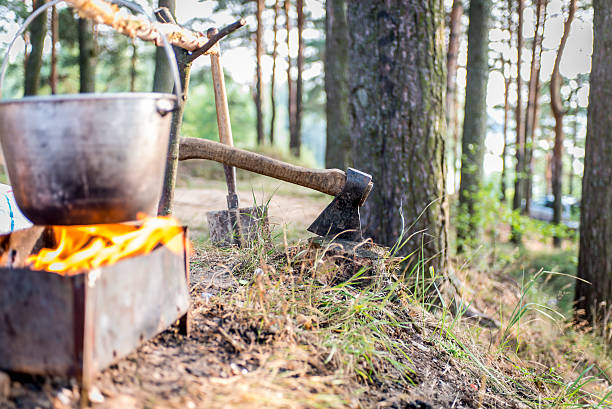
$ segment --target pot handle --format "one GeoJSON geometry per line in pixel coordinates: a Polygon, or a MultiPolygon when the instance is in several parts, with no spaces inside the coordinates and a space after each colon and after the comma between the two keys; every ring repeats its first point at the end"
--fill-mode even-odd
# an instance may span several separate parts
{"type": "MultiPolygon", "coordinates": [[[[30,14],[19,29],[9,45],[4,58],[0,71],[0,98],[2,98],[2,91],[6,72],[8,65],[10,51],[13,47],[15,42],[23,33],[27,27],[31,24],[33,20],[48,9],[65,0],[53,0],[40,7],[30,14]]],[[[176,58],[168,39],[163,33],[162,35],[163,46],[172,72],[174,83],[174,92],[176,97],[175,106],[170,111],[176,109],[183,95],[181,83],[176,58]]],[[[124,0],[107,0],[113,3],[119,4],[129,8],[136,12],[147,15],[142,6],[133,2],[124,0]]],[[[153,13],[150,13],[149,20],[154,21],[155,17],[153,13]]]]}

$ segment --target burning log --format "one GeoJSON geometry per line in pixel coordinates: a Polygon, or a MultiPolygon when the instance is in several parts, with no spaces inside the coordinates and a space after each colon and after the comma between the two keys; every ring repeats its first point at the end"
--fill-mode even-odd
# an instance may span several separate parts
{"type": "Polygon", "coordinates": [[[78,12],[79,16],[95,21],[96,23],[108,25],[118,32],[133,38],[137,37],[145,41],[149,41],[154,42],[158,47],[163,45],[162,35],[166,35],[171,44],[182,48],[188,51],[194,51],[200,49],[208,42],[208,38],[202,33],[198,32],[194,32],[172,23],[165,23],[151,22],[143,18],[122,13],[117,6],[103,0],[66,0],[66,2],[78,12]]]}

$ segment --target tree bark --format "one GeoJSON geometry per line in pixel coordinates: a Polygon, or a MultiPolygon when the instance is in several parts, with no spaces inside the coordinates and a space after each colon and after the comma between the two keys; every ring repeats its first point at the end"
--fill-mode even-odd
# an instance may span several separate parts
{"type": "Polygon", "coordinates": [[[326,0],[325,75],[326,107],[327,128],[326,137],[325,167],[345,170],[349,163],[350,143],[350,121],[348,101],[349,97],[348,86],[348,51],[349,35],[346,17],[346,0],[326,0]]]}
{"type": "Polygon", "coordinates": [[[57,47],[59,30],[58,23],[58,15],[57,11],[56,6],[53,6],[51,12],[51,71],[49,79],[50,86],[52,95],[57,93],[57,81],[58,77],[57,68],[57,47]]]}
{"type": "Polygon", "coordinates": [[[135,93],[136,87],[137,72],[138,55],[136,42],[134,41],[132,44],[131,68],[130,73],[130,91],[135,93]]]}
{"type": "Polygon", "coordinates": [[[612,302],[612,211],[612,143],[610,132],[612,128],[612,113],[608,104],[612,99],[612,26],[610,22],[612,18],[612,3],[607,0],[594,0],[594,40],[588,112],[586,147],[584,160],[585,164],[582,188],[580,243],[578,270],[578,277],[589,282],[576,281],[576,307],[578,317],[586,319],[592,324],[600,318],[598,311],[607,310],[612,302]],[[580,310],[584,311],[584,316],[579,315],[580,310]]]}
{"type": "Polygon", "coordinates": [[[574,192],[574,180],[575,176],[574,171],[574,161],[576,160],[575,149],[577,145],[578,123],[578,110],[576,112],[573,125],[572,140],[572,148],[573,146],[571,157],[569,175],[568,179],[569,187],[569,196],[573,198],[574,192]]]}
{"type": "Polygon", "coordinates": [[[523,121],[522,82],[521,70],[523,42],[523,23],[524,1],[518,0],[518,24],[516,32],[517,34],[517,75],[516,82],[517,90],[516,123],[516,159],[515,182],[515,190],[513,200],[513,210],[520,209],[522,205],[522,198],[524,174],[524,155],[525,139],[523,121]]]}
{"type": "Polygon", "coordinates": [[[296,0],[297,20],[298,43],[297,66],[297,73],[295,99],[295,127],[294,132],[290,139],[290,150],[294,156],[299,157],[301,153],[301,128],[303,109],[303,81],[304,59],[304,43],[303,39],[304,21],[304,17],[303,0],[296,0]]]}
{"type": "Polygon", "coordinates": [[[270,88],[270,100],[271,110],[270,127],[269,136],[270,144],[274,146],[275,134],[276,106],[275,92],[276,80],[276,65],[278,53],[278,42],[277,38],[278,30],[278,20],[280,5],[279,0],[275,0],[274,9],[273,38],[273,46],[272,59],[273,61],[270,88]]]}
{"type": "Polygon", "coordinates": [[[404,254],[414,251],[419,254],[409,260],[413,264],[421,257],[438,273],[445,273],[447,258],[447,212],[445,190],[444,108],[446,81],[443,30],[443,0],[379,0],[354,2],[346,10],[351,38],[349,52],[349,79],[351,118],[351,135],[354,161],[365,171],[372,174],[375,188],[361,210],[362,222],[366,234],[382,245],[394,245],[400,240],[406,244],[399,251],[404,254]]]}
{"type": "Polygon", "coordinates": [[[503,134],[502,159],[502,166],[500,187],[501,193],[501,198],[502,202],[506,203],[506,191],[507,189],[506,174],[507,162],[506,164],[507,141],[509,118],[510,105],[509,104],[509,91],[511,80],[509,73],[506,75],[506,66],[511,64],[502,57],[502,70],[504,78],[504,111],[503,134]]]}
{"type": "Polygon", "coordinates": [[[91,93],[95,92],[95,80],[96,58],[95,41],[93,31],[93,24],[91,20],[80,18],[78,20],[79,59],[80,77],[80,93],[91,93]]]}
{"type": "MultiPolygon", "coordinates": [[[[29,29],[29,38],[31,46],[31,50],[27,57],[25,65],[24,95],[34,95],[38,94],[40,79],[40,74],[42,63],[42,56],[44,45],[44,41],[47,28],[47,16],[44,12],[32,22],[29,29]]],[[[33,0],[33,11],[46,3],[46,0],[33,0]]]]}
{"type": "Polygon", "coordinates": [[[287,34],[286,37],[286,42],[288,54],[287,57],[287,77],[288,99],[288,115],[289,123],[290,145],[295,138],[296,105],[295,90],[291,72],[293,67],[293,62],[291,56],[290,36],[291,28],[291,23],[290,12],[291,4],[290,0],[285,0],[284,5],[286,21],[285,22],[285,26],[287,34]]]}
{"type": "Polygon", "coordinates": [[[525,206],[522,213],[528,213],[531,203],[531,188],[532,152],[534,141],[535,127],[537,123],[537,114],[539,102],[539,81],[541,54],[541,46],[546,7],[545,0],[537,0],[536,7],[536,21],[534,29],[534,37],[532,45],[532,52],[529,83],[528,84],[528,99],[524,126],[525,142],[525,175],[524,188],[525,206]]]}
{"type": "MultiPolygon", "coordinates": [[[[561,81],[560,68],[560,64],[570,31],[576,8],[576,0],[570,0],[569,13],[564,25],[564,29],[554,65],[550,83],[551,103],[552,112],[555,119],[555,140],[553,149],[552,170],[552,187],[554,199],[553,214],[553,223],[559,225],[562,220],[562,176],[563,168],[562,163],[564,134],[563,123],[565,112],[560,94],[561,81]]],[[[554,247],[561,247],[561,238],[554,236],[554,247]]]]}
{"type": "Polygon", "coordinates": [[[466,222],[457,223],[457,248],[460,253],[464,248],[464,244],[472,245],[480,238],[481,220],[480,212],[477,204],[478,200],[477,196],[482,182],[482,170],[484,154],[484,141],[486,134],[486,124],[487,120],[486,101],[488,74],[488,47],[489,23],[491,12],[491,0],[471,0],[469,11],[467,75],[464,122],[462,144],[462,155],[461,178],[459,194],[459,209],[466,216],[466,222]]]}
{"type": "MultiPolygon", "coordinates": [[[[156,47],[155,54],[155,68],[153,84],[153,91],[156,92],[168,93],[172,92],[174,86],[174,82],[171,69],[169,65],[167,57],[163,47],[156,47]]],[[[176,0],[158,0],[158,7],[167,7],[174,18],[175,15],[176,5],[176,0]]],[[[175,54],[181,49],[175,47],[175,54]]]]}
{"type": "Polygon", "coordinates": [[[455,124],[457,120],[457,95],[456,91],[457,81],[458,55],[462,29],[462,18],[464,11],[463,0],[453,0],[449,26],[450,31],[449,35],[447,57],[447,72],[446,95],[446,121],[449,138],[452,134],[455,145],[453,151],[453,182],[458,170],[458,148],[459,136],[456,132],[458,127],[455,124]]]}
{"type": "Polygon", "coordinates": [[[265,139],[263,121],[263,77],[261,61],[263,49],[263,28],[262,15],[264,7],[264,0],[256,0],[257,7],[256,16],[257,25],[256,32],[256,87],[255,94],[256,116],[257,140],[257,145],[264,145],[265,139]]]}

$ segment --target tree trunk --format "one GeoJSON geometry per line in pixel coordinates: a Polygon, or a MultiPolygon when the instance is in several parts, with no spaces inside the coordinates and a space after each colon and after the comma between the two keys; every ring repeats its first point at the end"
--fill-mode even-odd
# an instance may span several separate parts
{"type": "Polygon", "coordinates": [[[348,51],[349,35],[346,17],[346,0],[326,0],[325,76],[326,106],[326,114],[327,122],[325,162],[325,168],[336,168],[344,170],[349,165],[350,143],[350,122],[348,100],[349,96],[348,87],[348,51]]]}
{"type": "MultiPolygon", "coordinates": [[[[31,46],[31,50],[27,58],[25,65],[24,95],[37,95],[40,81],[40,74],[42,63],[42,56],[47,26],[47,17],[44,12],[32,22],[29,29],[29,38],[31,46]]],[[[33,11],[46,3],[46,0],[33,0],[33,11]]]]}
{"type": "Polygon", "coordinates": [[[361,210],[363,226],[366,234],[382,245],[394,245],[400,240],[407,243],[401,250],[404,254],[414,251],[418,253],[409,261],[414,264],[420,256],[438,273],[444,273],[447,259],[447,209],[445,192],[444,145],[444,95],[446,86],[445,59],[443,44],[443,0],[379,0],[354,2],[346,9],[351,39],[349,47],[349,97],[352,127],[351,132],[354,162],[364,171],[372,174],[375,188],[361,210]]]}
{"type": "Polygon", "coordinates": [[[286,21],[285,22],[285,26],[287,34],[286,38],[287,52],[288,50],[287,61],[288,66],[287,69],[288,108],[290,143],[290,149],[292,142],[295,138],[296,103],[294,85],[291,72],[293,67],[291,55],[290,38],[291,25],[290,12],[291,3],[290,0],[285,0],[284,5],[286,21]]]}
{"type": "MultiPolygon", "coordinates": [[[[509,125],[509,114],[510,110],[509,97],[509,91],[511,82],[512,60],[506,60],[502,54],[502,68],[504,79],[504,120],[503,133],[502,162],[501,182],[500,185],[502,202],[506,203],[507,198],[506,194],[507,186],[507,180],[508,164],[506,159],[507,151],[508,139],[507,137],[509,125]],[[506,74],[506,63],[508,66],[508,71],[506,74]]],[[[507,20],[508,42],[509,49],[511,49],[513,44],[513,23],[512,18],[513,10],[511,0],[508,0],[507,7],[507,20]]]]}
{"type": "Polygon", "coordinates": [[[256,87],[255,94],[256,116],[257,138],[257,145],[264,145],[265,139],[263,121],[263,78],[261,61],[263,49],[263,28],[262,15],[264,7],[264,0],[256,0],[257,7],[256,16],[257,25],[256,34],[256,87]]]}
{"type": "Polygon", "coordinates": [[[517,76],[516,80],[517,90],[516,123],[516,162],[515,189],[513,201],[513,210],[520,209],[522,205],[522,199],[524,171],[524,153],[525,139],[523,123],[522,81],[521,70],[523,42],[523,20],[524,4],[523,0],[518,0],[518,13],[517,40],[517,76]]]}
{"type": "Polygon", "coordinates": [[[271,78],[270,89],[271,114],[270,123],[269,139],[271,145],[274,145],[275,135],[276,105],[275,95],[276,71],[276,66],[278,51],[277,53],[278,47],[277,35],[278,33],[278,21],[279,11],[280,7],[279,0],[275,0],[274,8],[273,39],[273,46],[272,59],[273,61],[271,78]]]}
{"type": "Polygon", "coordinates": [[[79,59],[80,79],[80,93],[91,93],[95,92],[95,78],[96,60],[95,44],[93,30],[93,24],[91,20],[80,18],[78,20],[79,59]]]}
{"type": "Polygon", "coordinates": [[[295,98],[295,127],[294,132],[290,139],[290,148],[293,155],[299,158],[301,151],[301,128],[303,109],[303,81],[304,59],[304,43],[303,39],[304,19],[303,0],[296,0],[297,20],[298,42],[297,69],[297,74],[295,98]]]}
{"type": "Polygon", "coordinates": [[[612,158],[612,139],[609,134],[612,127],[612,114],[609,105],[612,95],[612,27],[609,23],[612,18],[612,2],[605,0],[594,0],[594,40],[590,86],[585,156],[584,160],[585,164],[582,189],[579,262],[578,266],[578,277],[586,282],[576,280],[576,306],[578,318],[585,318],[592,324],[600,318],[596,310],[600,307],[606,311],[612,303],[612,212],[612,158]],[[584,311],[584,317],[580,317],[579,310],[584,311]]]}
{"type": "Polygon", "coordinates": [[[537,0],[536,11],[536,23],[534,29],[534,37],[532,47],[532,55],[528,88],[528,98],[525,121],[524,125],[525,129],[525,173],[524,188],[525,206],[522,213],[528,213],[531,203],[531,188],[532,154],[534,143],[535,127],[537,123],[537,116],[539,101],[539,81],[541,54],[541,46],[545,15],[546,5],[544,0],[537,0]]]}
{"type": "Polygon", "coordinates": [[[131,68],[130,75],[130,91],[134,93],[136,89],[137,69],[138,55],[136,42],[134,41],[132,44],[131,68]]]}
{"type": "Polygon", "coordinates": [[[490,0],[471,0],[469,11],[467,72],[466,87],[464,124],[463,129],[461,178],[459,194],[459,208],[462,213],[467,216],[466,222],[457,223],[457,250],[461,253],[464,244],[471,245],[479,239],[481,226],[480,212],[477,203],[477,197],[482,181],[482,171],[487,118],[486,101],[488,73],[488,47],[489,21],[491,13],[491,5],[490,0]]]}
{"type": "Polygon", "coordinates": [[[571,156],[569,175],[568,179],[569,187],[569,196],[573,198],[574,192],[574,180],[575,176],[574,171],[574,161],[576,160],[575,149],[577,144],[578,124],[578,112],[576,112],[573,126],[572,141],[572,147],[573,147],[571,156]]]}
{"type": "Polygon", "coordinates": [[[452,134],[455,145],[453,151],[453,184],[458,170],[458,151],[459,135],[455,133],[458,130],[456,125],[457,119],[457,95],[456,91],[457,81],[458,55],[460,44],[462,25],[462,18],[464,11],[463,0],[453,0],[449,26],[450,30],[448,43],[447,62],[446,105],[445,103],[446,113],[446,120],[449,139],[452,134]]]}
{"type": "Polygon", "coordinates": [[[58,32],[59,34],[58,25],[58,16],[56,6],[53,6],[51,12],[51,71],[49,79],[50,86],[52,95],[57,93],[57,81],[58,77],[57,68],[57,54],[58,32]]]}
{"type": "MultiPolygon", "coordinates": [[[[174,86],[174,82],[171,69],[169,65],[167,57],[163,47],[156,47],[155,54],[155,68],[153,84],[153,91],[156,92],[168,93],[172,92],[174,86]]],[[[176,0],[158,0],[158,7],[165,7],[169,9],[172,16],[175,16],[176,4],[176,0]]],[[[175,47],[175,54],[177,53],[177,49],[175,47]]]]}
{"type": "Polygon", "coordinates": [[[507,188],[506,177],[506,170],[507,166],[506,162],[507,140],[510,107],[509,104],[509,91],[511,80],[509,72],[507,76],[505,70],[506,65],[510,63],[505,60],[502,55],[502,70],[504,77],[504,111],[503,134],[502,159],[502,167],[500,187],[501,191],[501,198],[502,202],[506,203],[506,192],[507,188]]]}
{"type": "MultiPolygon", "coordinates": [[[[552,170],[552,187],[554,199],[553,214],[553,223],[559,225],[562,220],[562,174],[563,170],[562,163],[564,132],[563,127],[564,109],[560,94],[561,79],[560,70],[560,62],[563,56],[564,49],[569,35],[576,8],[576,0],[570,0],[569,13],[564,25],[564,29],[554,65],[550,83],[551,102],[551,106],[555,121],[555,139],[553,151],[552,170]]],[[[561,247],[561,238],[554,236],[554,247],[561,247]]]]}

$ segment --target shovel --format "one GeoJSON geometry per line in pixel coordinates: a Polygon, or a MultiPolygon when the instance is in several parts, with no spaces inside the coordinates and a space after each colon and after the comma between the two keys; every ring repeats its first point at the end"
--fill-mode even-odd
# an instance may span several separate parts
{"type": "MultiPolygon", "coordinates": [[[[212,243],[219,246],[237,245],[241,247],[250,246],[257,238],[257,234],[269,235],[269,231],[267,215],[267,209],[263,206],[244,208],[239,208],[239,199],[236,189],[236,168],[224,163],[224,170],[228,191],[227,200],[228,210],[211,211],[207,213],[210,235],[212,243]]],[[[218,43],[210,50],[211,66],[217,117],[218,129],[220,142],[233,148],[233,138],[229,113],[223,69],[221,63],[220,48],[218,43]]],[[[218,31],[215,27],[208,30],[207,35],[209,39],[215,36],[218,31]]]]}

